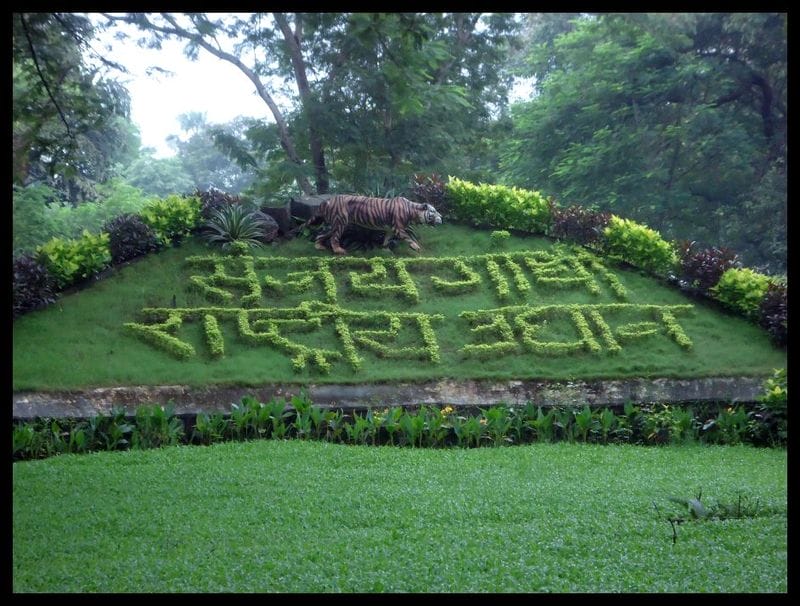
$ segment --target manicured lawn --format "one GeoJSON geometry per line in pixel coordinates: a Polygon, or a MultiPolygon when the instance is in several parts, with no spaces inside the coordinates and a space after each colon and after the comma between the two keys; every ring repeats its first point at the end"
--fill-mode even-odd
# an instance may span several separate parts
{"type": "Polygon", "coordinates": [[[786,450],[703,446],[660,447],[604,446],[557,443],[515,447],[442,450],[348,446],[302,441],[260,441],[153,450],[64,456],[13,465],[13,589],[17,592],[783,592],[787,591],[787,459],[786,450]],[[752,518],[687,522],[679,526],[675,545],[666,512],[682,511],[666,499],[670,496],[693,497],[700,491],[707,506],[717,501],[759,503],[752,518]]]}
{"type": "MultiPolygon", "coordinates": [[[[518,256],[515,262],[527,288],[519,288],[513,266],[499,260],[498,268],[509,294],[501,296],[486,255],[492,253],[548,252],[559,256],[552,240],[535,237],[512,237],[501,250],[492,247],[490,233],[453,224],[436,228],[419,228],[424,257],[464,257],[480,279],[479,286],[456,293],[439,290],[433,277],[452,282],[464,279],[453,264],[417,263],[418,255],[403,245],[394,252],[383,250],[369,252],[389,262],[386,278],[373,273],[362,254],[354,253],[330,266],[334,282],[337,311],[319,317],[316,324],[308,319],[284,321],[305,301],[327,302],[324,282],[313,275],[303,287],[303,277],[290,272],[308,271],[332,254],[315,250],[311,242],[301,239],[269,247],[255,254],[264,264],[255,270],[262,291],[253,305],[261,310],[248,318],[253,333],[269,331],[264,314],[280,315],[279,336],[301,346],[333,351],[328,374],[310,357],[299,370],[293,368],[293,353],[272,342],[248,342],[237,322],[236,312],[248,290],[239,286],[225,287],[234,297],[222,302],[190,288],[192,275],[206,280],[213,269],[186,259],[219,252],[193,240],[125,267],[90,288],[65,297],[51,307],[15,320],[13,330],[13,388],[50,390],[106,386],[184,384],[192,385],[229,384],[248,386],[270,383],[353,383],[440,378],[469,379],[585,379],[639,377],[768,376],[774,368],[785,366],[786,351],[771,345],[765,330],[708,304],[692,300],[660,282],[605,262],[602,269],[587,268],[594,293],[587,282],[561,282],[574,279],[576,269],[564,260],[547,265],[546,257],[538,258],[539,275],[518,256]],[[195,354],[180,360],[125,330],[125,323],[154,323],[142,315],[143,308],[173,309],[214,309],[186,317],[172,334],[193,347],[195,354]],[[570,309],[520,319],[520,308],[573,305],[584,305],[583,315],[596,340],[597,350],[559,351],[563,344],[575,343],[582,337],[570,309]],[[603,307],[595,316],[586,305],[693,306],[674,312],[674,319],[691,342],[691,347],[682,347],[655,310],[603,307]],[[353,274],[366,286],[396,286],[400,280],[392,261],[406,259],[408,273],[418,292],[418,302],[392,289],[359,292],[354,285],[353,274]],[[353,337],[363,337],[352,349],[361,361],[360,369],[350,362],[334,319],[341,312],[353,337]],[[224,354],[214,358],[205,337],[204,313],[216,316],[224,354]],[[408,313],[429,316],[439,358],[431,358],[423,347],[422,329],[408,313]],[[503,317],[512,334],[508,350],[480,355],[467,351],[472,346],[503,341],[503,317]],[[395,333],[389,332],[389,320],[379,312],[405,313],[395,333]],[[625,291],[624,298],[616,295],[608,275],[615,276],[625,291]],[[528,336],[547,345],[541,352],[524,342],[528,336]],[[617,351],[604,335],[598,319],[618,343],[617,351]],[[471,318],[460,315],[464,312],[502,309],[471,318]],[[279,288],[269,287],[268,279],[285,284],[279,288]]],[[[224,269],[233,277],[239,269],[232,260],[224,269]]]]}

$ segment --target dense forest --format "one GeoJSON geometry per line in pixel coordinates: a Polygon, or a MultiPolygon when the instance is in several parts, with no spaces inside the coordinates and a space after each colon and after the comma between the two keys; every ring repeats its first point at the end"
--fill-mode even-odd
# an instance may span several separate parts
{"type": "Polygon", "coordinates": [[[558,13],[419,13],[125,14],[17,13],[13,15],[13,111],[14,251],[28,250],[55,235],[69,235],[139,206],[147,196],[218,188],[262,200],[284,199],[290,195],[344,191],[375,195],[408,194],[415,174],[437,174],[537,190],[566,206],[573,203],[630,218],[660,231],[664,237],[732,248],[747,265],[772,273],[786,272],[787,144],[787,14],[778,13],[582,14],[558,13]],[[166,39],[180,39],[189,58],[208,52],[248,76],[271,119],[240,118],[226,124],[211,124],[203,113],[187,113],[169,140],[176,155],[161,160],[141,144],[137,127],[130,120],[130,95],[120,81],[126,67],[105,59],[96,39],[105,28],[125,37],[121,24],[136,26],[138,44],[156,48],[166,39]],[[510,101],[510,93],[518,82],[531,83],[526,98],[510,101]],[[293,100],[287,111],[275,101],[278,93],[293,100]]]}

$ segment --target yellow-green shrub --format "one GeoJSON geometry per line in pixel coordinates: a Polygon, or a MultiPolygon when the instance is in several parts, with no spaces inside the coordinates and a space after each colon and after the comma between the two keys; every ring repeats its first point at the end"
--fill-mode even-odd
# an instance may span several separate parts
{"type": "Polygon", "coordinates": [[[476,185],[450,176],[446,187],[448,203],[456,219],[469,221],[476,225],[486,225],[507,229],[518,229],[535,233],[546,233],[551,222],[550,206],[546,199],[538,192],[500,185],[480,184],[476,185]]]}
{"type": "Polygon", "coordinates": [[[618,257],[632,265],[658,275],[662,275],[675,268],[678,262],[676,253],[672,245],[663,239],[658,232],[631,220],[612,215],[610,220],[603,232],[605,253],[618,257]]]}
{"type": "Polygon", "coordinates": [[[37,248],[37,259],[45,265],[58,284],[59,288],[63,288],[80,278],[87,278],[99,272],[111,263],[112,258],[109,247],[109,233],[103,233],[94,235],[85,230],[79,239],[68,239],[54,238],[37,248]]]}
{"type": "Polygon", "coordinates": [[[754,271],[748,268],[731,268],[724,272],[716,286],[710,289],[712,296],[727,306],[742,313],[752,319],[757,319],[760,306],[771,282],[769,276],[754,271]]]}
{"type": "Polygon", "coordinates": [[[182,237],[188,235],[197,225],[200,218],[200,210],[201,204],[198,197],[184,197],[177,195],[171,195],[163,199],[156,199],[149,202],[139,213],[144,223],[152,229],[160,243],[166,245],[170,244],[175,237],[182,237]]]}

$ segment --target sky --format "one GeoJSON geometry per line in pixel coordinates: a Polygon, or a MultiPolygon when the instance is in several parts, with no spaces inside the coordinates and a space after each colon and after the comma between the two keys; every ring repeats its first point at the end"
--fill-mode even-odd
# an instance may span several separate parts
{"type": "MultiPolygon", "coordinates": [[[[125,66],[131,73],[120,75],[118,79],[125,85],[131,96],[131,119],[139,128],[143,146],[156,148],[156,157],[167,157],[175,154],[164,139],[171,134],[181,134],[178,115],[194,111],[205,112],[209,123],[225,123],[239,116],[249,116],[273,120],[266,105],[256,93],[255,88],[248,78],[234,66],[201,49],[197,61],[188,60],[182,53],[183,43],[175,41],[165,41],[159,50],[138,47],[134,38],[122,41],[113,39],[113,33],[106,32],[92,45],[107,58],[125,66]],[[155,72],[150,76],[145,74],[146,67],[156,65],[175,73],[172,77],[155,72]],[[107,43],[113,46],[109,52],[103,46],[107,43]]],[[[135,28],[125,31],[136,32],[135,28]]]]}

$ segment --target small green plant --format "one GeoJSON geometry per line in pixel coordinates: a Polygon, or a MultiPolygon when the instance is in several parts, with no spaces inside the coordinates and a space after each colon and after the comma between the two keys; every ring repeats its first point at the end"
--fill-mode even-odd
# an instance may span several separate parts
{"type": "Polygon", "coordinates": [[[269,223],[264,214],[258,211],[248,209],[240,204],[231,204],[213,211],[210,217],[202,226],[201,236],[206,240],[215,244],[221,244],[223,250],[232,249],[233,245],[244,249],[262,246],[269,223]]]}
{"type": "Polygon", "coordinates": [[[174,415],[174,405],[168,404],[167,406],[151,405],[144,405],[137,408],[135,415],[135,426],[132,433],[131,444],[133,448],[138,449],[156,448],[178,444],[183,436],[184,428],[182,421],[174,415]]]}
{"type": "Polygon", "coordinates": [[[785,445],[788,438],[788,390],[786,368],[774,370],[773,375],[764,382],[764,391],[759,398],[755,409],[751,414],[751,431],[758,441],[772,445],[785,445]]]}
{"type": "Polygon", "coordinates": [[[480,184],[476,185],[470,182],[450,177],[446,187],[448,205],[451,207],[456,218],[470,221],[476,224],[485,224],[502,229],[514,228],[536,233],[547,233],[552,218],[550,205],[546,199],[538,192],[500,185],[480,184]]]}
{"type": "Polygon", "coordinates": [[[204,412],[199,412],[196,418],[192,436],[192,441],[198,443],[207,445],[224,440],[228,431],[228,426],[229,422],[222,412],[215,412],[210,415],[204,412]]]}
{"type": "Polygon", "coordinates": [[[507,435],[511,425],[511,419],[507,407],[501,404],[491,407],[483,412],[482,418],[485,422],[486,432],[494,445],[496,446],[510,442],[511,440],[507,435]]]}
{"type": "Polygon", "coordinates": [[[587,404],[579,411],[573,411],[576,430],[582,442],[588,442],[590,436],[596,432],[599,423],[595,417],[591,409],[587,404]]]}
{"type": "Polygon", "coordinates": [[[599,413],[597,418],[599,425],[601,435],[602,443],[607,445],[609,436],[619,424],[619,420],[615,413],[610,409],[606,407],[599,413]]]}
{"type": "Polygon", "coordinates": [[[505,247],[510,237],[510,233],[506,230],[495,230],[490,233],[490,240],[492,248],[497,248],[497,249],[505,247]]]}
{"type": "Polygon", "coordinates": [[[534,434],[537,441],[546,442],[553,442],[555,439],[555,426],[556,412],[554,408],[550,408],[547,413],[544,413],[542,407],[537,407],[535,418],[530,418],[527,422],[534,434]]]}
{"type": "Polygon", "coordinates": [[[413,447],[422,447],[423,434],[425,429],[425,407],[421,407],[414,415],[406,411],[400,417],[398,421],[400,427],[404,434],[405,442],[413,447]]]}

